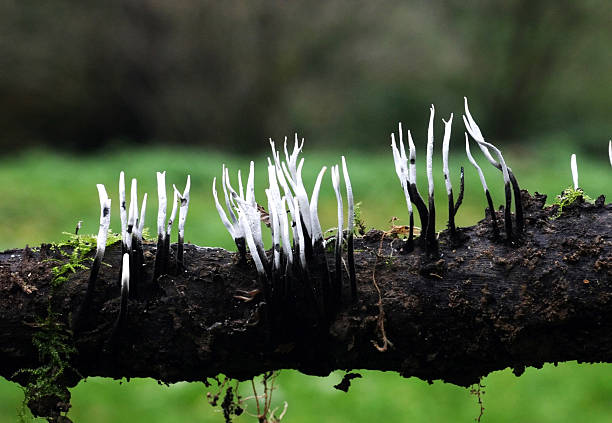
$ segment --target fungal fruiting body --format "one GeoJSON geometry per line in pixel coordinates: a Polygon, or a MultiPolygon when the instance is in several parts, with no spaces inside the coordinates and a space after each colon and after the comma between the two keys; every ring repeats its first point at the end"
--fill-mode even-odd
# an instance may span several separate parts
{"type": "MultiPolygon", "coordinates": [[[[412,202],[409,188],[410,186],[410,177],[408,167],[408,160],[406,156],[403,141],[402,123],[399,123],[399,131],[400,149],[398,150],[395,140],[395,136],[392,132],[391,137],[392,142],[391,144],[396,173],[403,191],[409,214],[409,220],[410,224],[408,246],[408,250],[412,250],[413,248],[414,220],[412,202]]],[[[411,164],[411,169],[414,168],[414,164],[411,164]]]]}
{"type": "Polygon", "coordinates": [[[178,228],[178,240],[176,262],[177,270],[182,270],[184,266],[184,230],[186,218],[187,216],[190,198],[190,189],[191,183],[190,176],[188,174],[185,189],[182,194],[181,194],[174,185],[174,190],[177,194],[180,201],[179,221],[178,228]]]}
{"type": "Polygon", "coordinates": [[[466,154],[470,162],[476,169],[478,173],[487,201],[488,205],[488,209],[490,213],[493,233],[495,238],[499,238],[499,230],[497,224],[497,222],[494,205],[483,173],[480,167],[475,160],[472,155],[470,151],[469,141],[467,133],[465,133],[465,142],[466,154]]]}
{"type": "Polygon", "coordinates": [[[578,172],[576,159],[576,155],[572,153],[570,161],[570,164],[572,175],[574,190],[578,190],[579,189],[578,178],[578,172]]]}
{"type": "Polygon", "coordinates": [[[435,109],[433,104],[430,109],[430,119],[428,129],[427,154],[426,161],[428,185],[428,200],[429,204],[428,217],[428,222],[426,234],[426,249],[429,254],[436,254],[438,249],[435,228],[435,211],[434,190],[433,167],[433,149],[434,143],[433,128],[433,124],[435,113],[435,109]]]}
{"type": "Polygon", "coordinates": [[[507,166],[500,150],[492,144],[485,141],[479,128],[470,114],[467,101],[465,97],[465,114],[463,117],[464,124],[468,132],[477,143],[479,147],[489,162],[495,167],[502,171],[505,188],[505,196],[504,221],[507,241],[511,241],[513,237],[512,231],[511,206],[512,190],[514,190],[515,204],[515,211],[517,227],[517,234],[520,235],[523,228],[523,220],[522,203],[520,189],[515,177],[507,166]],[[489,148],[493,150],[498,157],[499,162],[495,160],[489,151],[489,148]]]}
{"type": "Polygon", "coordinates": [[[352,187],[347,168],[345,157],[342,155],[342,161],[343,173],[347,194],[348,213],[347,224],[347,252],[350,284],[351,288],[351,295],[354,301],[357,297],[356,276],[354,254],[354,201],[352,187]]]}
{"type": "Polygon", "coordinates": [[[73,323],[73,330],[76,332],[83,328],[88,313],[91,306],[94,291],[99,270],[104,256],[110,223],[111,207],[111,200],[108,196],[104,184],[97,184],[97,188],[99,196],[100,206],[100,217],[99,228],[96,240],[96,251],[94,260],[90,272],[86,294],[77,316],[73,323]]]}
{"type": "Polygon", "coordinates": [[[448,200],[449,230],[452,236],[456,236],[456,230],[454,218],[455,214],[454,209],[455,209],[452,186],[450,178],[449,163],[448,159],[450,139],[453,117],[452,112],[448,121],[443,120],[445,128],[444,131],[442,154],[443,162],[443,172],[448,200]]]}
{"type": "Polygon", "coordinates": [[[342,272],[341,264],[343,233],[343,205],[342,196],[340,190],[340,182],[338,165],[336,165],[331,167],[331,175],[333,188],[337,199],[337,214],[338,218],[337,225],[337,232],[335,246],[335,276],[333,286],[333,296],[335,300],[339,299],[341,290],[342,272]]]}
{"type": "MultiPolygon", "coordinates": [[[[469,133],[475,140],[488,161],[495,167],[503,173],[505,186],[506,204],[506,209],[510,209],[511,200],[509,200],[510,192],[507,180],[512,184],[512,189],[515,201],[515,211],[517,235],[521,235],[524,226],[521,193],[518,183],[511,169],[507,167],[499,149],[491,144],[486,142],[478,126],[472,117],[469,110],[467,98],[464,98],[465,115],[462,117],[466,128],[469,133]],[[489,148],[492,148],[499,158],[499,162],[495,160],[489,151],[489,148]]],[[[511,215],[509,210],[505,212],[505,223],[507,235],[507,239],[510,240],[512,236],[511,232],[512,226],[510,219],[511,215]]]]}
{"type": "Polygon", "coordinates": [[[157,245],[153,280],[156,281],[163,271],[166,260],[166,249],[165,247],[166,231],[165,225],[166,221],[166,215],[167,201],[166,194],[165,171],[163,172],[157,172],[158,209],[157,222],[157,245]]]}

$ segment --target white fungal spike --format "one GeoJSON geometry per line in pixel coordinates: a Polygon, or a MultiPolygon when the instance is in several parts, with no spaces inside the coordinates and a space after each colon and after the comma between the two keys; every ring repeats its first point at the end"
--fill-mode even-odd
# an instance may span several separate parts
{"type": "Polygon", "coordinates": [[[175,186],[173,184],[173,197],[172,210],[169,218],[167,224],[166,236],[169,237],[171,236],[171,232],[172,228],[176,215],[177,210],[178,196],[179,194],[175,186]]]}
{"type": "Polygon", "coordinates": [[[265,275],[265,269],[263,265],[262,261],[259,255],[249,222],[249,218],[245,216],[245,212],[242,208],[239,202],[238,210],[239,218],[238,220],[241,225],[244,232],[247,245],[249,249],[259,275],[265,275]]]}
{"type": "MultiPolygon", "coordinates": [[[[224,193],[225,199],[226,207],[230,214],[230,217],[235,227],[237,223],[237,218],[233,211],[230,199],[231,198],[228,194],[228,187],[231,189],[229,182],[229,173],[227,169],[223,163],[222,168],[222,185],[224,193]]],[[[240,185],[242,185],[242,181],[240,177],[240,181],[240,185]]]]}
{"type": "Polygon", "coordinates": [[[412,204],[408,190],[408,185],[410,181],[408,165],[402,138],[402,126],[399,122],[400,142],[400,149],[397,148],[395,141],[395,137],[393,133],[391,135],[392,142],[391,144],[394,160],[396,173],[397,175],[405,195],[407,206],[410,214],[413,214],[412,204]]]}
{"type": "Polygon", "coordinates": [[[140,215],[138,227],[138,235],[139,239],[142,239],[142,235],[144,228],[145,219],[146,211],[147,198],[148,194],[146,192],[143,197],[140,213],[140,215]]]}
{"type": "Polygon", "coordinates": [[[452,184],[450,178],[448,162],[449,147],[453,116],[452,112],[448,121],[443,121],[445,126],[443,142],[443,172],[445,179],[446,190],[449,195],[452,191],[452,184]]]}
{"type": "Polygon", "coordinates": [[[236,238],[235,234],[234,227],[230,222],[227,217],[225,211],[219,202],[216,189],[216,176],[213,181],[212,189],[216,207],[217,210],[222,222],[234,240],[236,238]]]}
{"type": "Polygon", "coordinates": [[[347,194],[348,212],[348,216],[347,229],[350,237],[353,232],[354,228],[354,202],[352,188],[346,164],[345,156],[342,156],[342,161],[343,173],[347,194]]]}
{"type": "Polygon", "coordinates": [[[104,184],[97,184],[98,194],[99,192],[100,206],[101,209],[100,214],[100,224],[98,233],[97,238],[97,249],[96,256],[103,257],[105,250],[107,238],[108,231],[110,224],[111,200],[108,196],[104,184]]]}
{"type": "Polygon", "coordinates": [[[174,188],[175,192],[177,193],[181,203],[180,207],[179,216],[179,235],[180,239],[184,239],[184,228],[188,211],[189,204],[190,198],[190,187],[191,183],[190,179],[190,175],[188,175],[185,189],[182,195],[177,190],[175,186],[174,188]]]}
{"type": "Polygon", "coordinates": [[[468,159],[470,162],[476,169],[479,175],[480,180],[484,191],[485,191],[485,194],[488,190],[488,189],[484,175],[479,165],[477,164],[470,151],[468,135],[467,133],[463,133],[465,134],[465,138],[466,152],[468,159]]]}
{"type": "Polygon", "coordinates": [[[241,198],[244,198],[244,194],[243,183],[241,175],[241,171],[239,168],[238,173],[238,178],[239,190],[239,194],[241,198]]]}
{"type": "Polygon", "coordinates": [[[576,160],[576,155],[572,153],[570,163],[574,187],[574,190],[578,190],[579,187],[578,182],[578,172],[576,160]]]}
{"type": "Polygon", "coordinates": [[[294,198],[293,203],[294,210],[296,210],[295,219],[298,235],[299,233],[299,254],[300,262],[302,269],[306,270],[307,268],[305,252],[305,247],[306,249],[305,243],[302,224],[301,223],[301,212],[299,208],[299,202],[297,198],[294,198]]]}
{"type": "Polygon", "coordinates": [[[137,213],[137,181],[134,177],[131,182],[131,192],[129,210],[127,225],[127,230],[124,235],[124,242],[130,252],[131,252],[134,229],[136,225],[137,213]]]}
{"type": "Polygon", "coordinates": [[[609,156],[610,164],[612,167],[612,140],[610,140],[609,143],[609,150],[608,148],[609,156]]]}
{"type": "Polygon", "coordinates": [[[274,269],[280,269],[280,229],[278,211],[280,204],[276,204],[274,196],[271,191],[271,189],[266,189],[265,192],[268,200],[269,220],[272,237],[273,245],[273,257],[274,269]]]}
{"type": "Polygon", "coordinates": [[[408,131],[409,151],[409,182],[412,184],[416,184],[416,151],[414,143],[411,134],[410,130],[408,131]]]}
{"type": "Polygon", "coordinates": [[[343,236],[343,203],[340,188],[339,168],[337,164],[336,166],[332,166],[331,171],[332,184],[336,195],[337,201],[338,231],[337,239],[340,244],[343,236]]]}
{"type": "Polygon", "coordinates": [[[246,195],[246,200],[249,204],[254,205],[256,205],[255,199],[254,186],[254,163],[252,160],[250,163],[250,169],[248,178],[247,182],[246,195]]]}
{"type": "Polygon", "coordinates": [[[428,130],[427,155],[426,161],[427,169],[428,189],[430,197],[433,197],[434,193],[433,167],[433,151],[434,141],[433,128],[433,124],[435,113],[435,109],[433,105],[430,108],[430,118],[428,130]]]}
{"type": "Polygon", "coordinates": [[[486,142],[478,126],[472,117],[469,110],[468,105],[467,98],[464,96],[465,114],[463,120],[467,130],[474,139],[486,158],[493,166],[497,168],[503,172],[503,165],[494,158],[487,147],[491,147],[492,145],[486,142]]]}
{"type": "Polygon", "coordinates": [[[121,297],[126,298],[129,293],[130,273],[130,262],[128,253],[124,253],[122,263],[121,291],[121,297]]]}
{"type": "Polygon", "coordinates": [[[157,172],[158,203],[158,207],[157,228],[158,235],[161,239],[165,239],[165,233],[166,211],[167,205],[166,190],[165,177],[166,173],[165,172],[157,172]]]}
{"type": "Polygon", "coordinates": [[[127,228],[127,213],[126,202],[125,183],[125,179],[124,172],[121,170],[119,178],[119,196],[120,216],[122,236],[126,232],[127,228]]]}
{"type": "Polygon", "coordinates": [[[283,252],[287,260],[288,265],[292,264],[293,260],[290,241],[289,232],[289,225],[286,210],[287,199],[284,195],[281,200],[281,205],[279,219],[280,217],[280,226],[282,245],[283,252]]]}
{"type": "Polygon", "coordinates": [[[392,132],[391,137],[391,142],[392,152],[394,160],[395,171],[401,183],[403,178],[405,173],[403,169],[404,164],[399,151],[397,147],[395,139],[395,136],[392,132]]]}
{"type": "Polygon", "coordinates": [[[310,213],[312,221],[312,228],[313,232],[312,239],[312,243],[313,245],[318,241],[323,239],[322,229],[320,223],[318,216],[318,200],[322,179],[325,173],[327,168],[324,166],[319,173],[317,177],[313,191],[310,203],[310,213]]]}
{"type": "MultiPolygon", "coordinates": [[[[236,203],[239,211],[239,224],[240,222],[240,218],[246,219],[246,224],[249,228],[249,232],[256,248],[256,250],[252,250],[252,254],[259,254],[262,262],[266,261],[261,229],[261,216],[256,204],[253,205],[238,197],[236,192],[232,190],[232,198],[236,203]]],[[[244,229],[245,222],[241,223],[244,229]]]]}

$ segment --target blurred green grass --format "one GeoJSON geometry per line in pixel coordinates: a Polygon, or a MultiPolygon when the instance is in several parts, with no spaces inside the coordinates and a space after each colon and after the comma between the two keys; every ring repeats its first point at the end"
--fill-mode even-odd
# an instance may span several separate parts
{"type": "MultiPolygon", "coordinates": [[[[78,220],[83,220],[82,233],[96,233],[99,209],[95,183],[104,183],[113,201],[111,228],[118,232],[117,187],[119,170],[126,170],[126,178],[138,177],[139,193],[148,192],[150,196],[146,226],[155,228],[156,205],[155,170],[167,170],[167,184],[183,186],[187,172],[192,175],[192,201],[186,227],[186,240],[202,245],[232,248],[232,241],[219,220],[210,194],[213,176],[220,176],[222,162],[228,165],[234,179],[238,169],[248,170],[248,158],[183,148],[179,151],[159,148],[114,151],[93,156],[76,156],[40,151],[32,151],[0,159],[0,220],[0,248],[20,247],[64,239],[62,231],[72,232],[78,220]]],[[[438,382],[431,385],[415,379],[406,380],[393,373],[364,372],[364,379],[355,380],[347,395],[332,388],[341,378],[339,371],[326,378],[309,377],[293,371],[282,371],[274,402],[289,401],[288,422],[335,421],[473,421],[479,414],[476,398],[465,389],[438,382]]],[[[547,422],[570,421],[609,422],[612,411],[612,366],[563,363],[556,368],[547,365],[541,370],[529,369],[518,379],[507,370],[494,373],[484,380],[484,422],[547,422]]],[[[137,379],[126,383],[100,378],[90,378],[73,389],[73,408],[69,414],[77,422],[126,422],[223,421],[223,417],[206,403],[204,385],[182,383],[165,387],[152,380],[137,379]]],[[[592,198],[600,194],[611,195],[610,170],[603,143],[601,157],[588,157],[579,151],[571,151],[566,144],[549,141],[507,150],[507,162],[512,166],[522,188],[547,194],[550,203],[555,195],[571,184],[569,157],[572,152],[578,153],[580,184],[592,198]]],[[[403,224],[408,220],[405,203],[394,172],[392,158],[386,142],[380,154],[353,152],[346,155],[356,200],[361,203],[362,216],[368,227],[388,228],[390,217],[397,216],[403,224]]],[[[450,160],[453,183],[458,187],[458,166],[466,166],[465,200],[457,218],[458,225],[471,225],[483,217],[485,200],[477,175],[458,147],[450,160]]],[[[17,385],[3,379],[0,383],[0,422],[14,421],[23,395],[17,385]]],[[[306,144],[304,176],[306,186],[311,187],[321,166],[339,163],[340,153],[332,151],[309,151],[306,144]]],[[[323,228],[335,226],[335,202],[328,171],[321,193],[320,215],[323,228]]],[[[446,225],[446,201],[440,163],[435,163],[438,229],[446,225]]],[[[490,166],[478,155],[496,204],[503,201],[501,174],[490,166]]],[[[264,154],[256,158],[256,196],[261,199],[267,182],[264,154]]],[[[419,186],[425,192],[424,147],[417,151],[419,186]]],[[[236,421],[255,421],[244,416],[236,421]]]]}

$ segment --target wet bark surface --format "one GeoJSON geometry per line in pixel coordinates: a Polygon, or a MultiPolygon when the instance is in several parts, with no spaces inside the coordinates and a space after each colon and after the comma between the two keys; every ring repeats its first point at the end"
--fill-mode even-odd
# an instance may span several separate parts
{"type": "MultiPolygon", "coordinates": [[[[398,371],[403,377],[415,376],[428,381],[439,379],[462,386],[471,385],[490,372],[511,367],[518,376],[527,367],[572,360],[584,362],[612,362],[612,207],[600,197],[594,205],[578,201],[553,220],[555,207],[543,208],[545,196],[523,194],[525,232],[520,239],[508,244],[501,229],[501,239],[495,239],[488,218],[469,228],[458,228],[459,238],[450,239],[447,230],[439,234],[439,256],[428,257],[418,241],[413,252],[402,254],[403,241],[376,230],[354,240],[358,298],[351,301],[348,273],[343,269],[342,297],[333,316],[322,317],[316,310],[316,299],[301,294],[272,305],[266,303],[252,262],[240,263],[237,253],[185,244],[184,269],[179,275],[173,267],[155,283],[151,281],[155,258],[155,243],[143,244],[145,263],[136,299],[130,299],[125,324],[116,328],[120,302],[121,244],[108,246],[87,320],[79,334],[69,329],[87,290],[88,270],[77,270],[58,288],[52,289],[52,268],[67,258],[55,247],[46,244],[36,249],[9,250],[0,254],[0,375],[23,383],[16,371],[42,365],[32,339],[51,310],[56,327],[65,333],[76,350],[69,358],[72,371],[66,371],[63,383],[73,387],[83,376],[150,377],[165,382],[200,381],[220,373],[244,380],[269,370],[290,368],[312,375],[326,375],[337,369],[368,369],[398,371]],[[382,329],[390,342],[384,347],[382,329]]],[[[335,272],[333,253],[326,253],[331,272],[335,272]]],[[[312,283],[296,277],[293,285],[312,283]]],[[[498,221],[503,229],[503,212],[498,212],[498,221]]]]}

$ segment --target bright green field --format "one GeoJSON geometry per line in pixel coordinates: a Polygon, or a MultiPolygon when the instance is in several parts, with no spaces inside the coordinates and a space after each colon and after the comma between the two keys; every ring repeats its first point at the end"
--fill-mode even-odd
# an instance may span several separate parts
{"type": "MultiPolygon", "coordinates": [[[[248,159],[181,148],[180,152],[160,149],[134,150],[84,157],[36,151],[0,160],[0,248],[20,247],[63,239],[62,231],[73,231],[77,220],[83,220],[82,232],[97,233],[99,207],[95,183],[104,183],[113,199],[112,229],[118,232],[117,193],[118,172],[124,168],[127,178],[138,177],[140,192],[150,193],[146,225],[155,229],[156,202],[155,170],[167,170],[167,183],[183,187],[187,172],[192,175],[192,200],[186,227],[186,240],[202,245],[232,247],[232,242],[217,216],[211,196],[212,177],[220,175],[222,162],[226,163],[235,177],[235,171],[248,169],[248,159]]],[[[379,421],[442,422],[473,421],[479,414],[477,400],[468,390],[437,382],[431,385],[415,379],[404,379],[393,373],[364,372],[364,378],[355,380],[347,395],[331,387],[341,379],[341,372],[325,378],[310,377],[291,371],[283,371],[273,401],[280,405],[284,400],[289,403],[286,422],[364,422],[379,421]]],[[[610,422],[612,417],[612,365],[582,365],[567,363],[555,367],[547,365],[541,370],[529,369],[518,379],[508,370],[493,373],[484,380],[484,422],[610,422]]],[[[155,380],[133,380],[128,383],[99,378],[90,378],[73,389],[73,407],[68,416],[79,422],[223,422],[223,416],[206,403],[204,384],[177,384],[169,387],[159,386],[155,380]]],[[[387,228],[391,217],[397,216],[403,224],[407,219],[406,206],[394,172],[391,154],[357,153],[346,155],[356,200],[361,201],[363,217],[368,227],[387,228]]],[[[569,164],[570,150],[548,143],[537,151],[524,148],[506,157],[523,188],[548,194],[550,199],[571,183],[569,164]]],[[[458,169],[462,164],[466,169],[465,201],[458,215],[458,225],[470,225],[483,217],[485,200],[477,175],[464,156],[451,157],[454,184],[458,185],[458,169]]],[[[601,156],[587,160],[579,153],[580,184],[592,198],[599,194],[612,195],[611,172],[603,144],[601,156]]],[[[23,396],[17,385],[0,378],[0,422],[16,421],[17,411],[23,396]]],[[[309,151],[306,144],[304,174],[306,186],[311,188],[320,166],[339,163],[340,154],[309,151]]],[[[328,171],[321,193],[320,215],[323,228],[334,226],[335,204],[328,171]]],[[[497,204],[503,203],[501,174],[489,166],[478,156],[497,204]]],[[[440,163],[436,163],[438,211],[438,228],[445,226],[446,204],[440,163]]],[[[264,155],[256,158],[256,194],[261,203],[267,179],[264,155]]],[[[419,157],[419,184],[425,193],[424,151],[419,157]]],[[[255,418],[241,417],[238,421],[247,422],[255,418]]]]}

